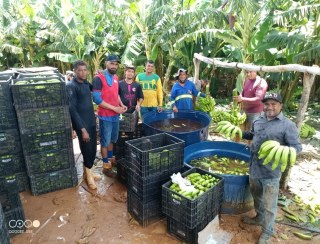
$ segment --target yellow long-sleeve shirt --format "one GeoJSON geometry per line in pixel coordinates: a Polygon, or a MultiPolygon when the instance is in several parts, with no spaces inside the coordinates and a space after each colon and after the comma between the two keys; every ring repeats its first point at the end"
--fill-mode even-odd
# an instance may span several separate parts
{"type": "Polygon", "coordinates": [[[163,93],[161,80],[159,76],[155,74],[149,75],[149,76],[145,73],[141,73],[137,75],[136,80],[138,82],[141,84],[144,97],[144,99],[141,105],[143,107],[153,107],[162,106],[163,102],[163,93]]]}

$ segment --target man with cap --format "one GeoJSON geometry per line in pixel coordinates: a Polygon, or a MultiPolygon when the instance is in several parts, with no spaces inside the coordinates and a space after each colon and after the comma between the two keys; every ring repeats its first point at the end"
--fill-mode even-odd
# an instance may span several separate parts
{"type": "Polygon", "coordinates": [[[262,78],[258,76],[256,71],[246,71],[247,80],[245,80],[242,92],[239,96],[234,96],[233,99],[242,104],[242,108],[246,115],[247,116],[245,124],[245,130],[251,130],[252,122],[260,116],[260,114],[263,110],[263,105],[261,101],[266,93],[268,86],[267,82],[262,78]]]}
{"type": "Polygon", "coordinates": [[[113,144],[117,142],[119,130],[119,115],[125,112],[127,108],[122,102],[118,93],[119,89],[119,80],[116,74],[120,61],[116,55],[108,55],[106,58],[106,68],[103,72],[96,75],[93,80],[93,98],[94,102],[98,105],[98,113],[100,134],[101,154],[103,162],[103,173],[110,177],[116,177],[115,172],[112,171],[112,167],[115,163],[115,158],[113,155],[113,144]]]}
{"type": "Polygon", "coordinates": [[[178,112],[180,110],[193,110],[193,96],[197,97],[199,96],[203,97],[207,96],[205,94],[198,91],[195,86],[193,82],[187,80],[187,70],[180,68],[175,76],[177,80],[173,86],[171,91],[170,104],[171,105],[174,112],[178,112]]]}
{"type": "Polygon", "coordinates": [[[244,217],[243,222],[247,224],[261,225],[262,231],[258,244],[268,243],[273,233],[273,228],[275,221],[277,210],[277,202],[279,190],[279,182],[281,175],[280,167],[279,166],[274,170],[271,169],[272,162],[266,165],[262,165],[263,159],[258,159],[258,152],[262,143],[268,140],[274,140],[278,142],[282,145],[293,147],[297,153],[301,152],[302,148],[299,138],[299,133],[295,124],[282,114],[282,98],[280,94],[276,93],[267,93],[262,100],[263,106],[263,112],[258,119],[253,122],[251,131],[247,131],[243,133],[243,139],[252,140],[251,149],[251,157],[249,178],[250,188],[253,197],[256,214],[255,218],[244,217]]]}
{"type": "Polygon", "coordinates": [[[162,85],[160,77],[156,74],[154,72],[155,66],[154,61],[150,60],[149,59],[146,63],[145,68],[145,72],[137,75],[136,80],[138,82],[141,84],[144,97],[143,103],[141,105],[141,113],[142,117],[145,113],[147,113],[151,111],[156,111],[160,112],[162,111],[163,99],[163,94],[162,85]]]}
{"type": "Polygon", "coordinates": [[[134,80],[136,67],[132,65],[125,65],[125,79],[119,82],[119,93],[121,100],[126,107],[128,108],[127,111],[131,113],[135,110],[136,110],[140,113],[141,104],[144,98],[142,90],[141,85],[134,80]]]}

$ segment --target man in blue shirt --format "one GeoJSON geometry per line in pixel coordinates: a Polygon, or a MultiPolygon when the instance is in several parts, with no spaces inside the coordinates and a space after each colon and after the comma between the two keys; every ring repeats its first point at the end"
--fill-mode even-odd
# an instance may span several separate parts
{"type": "Polygon", "coordinates": [[[178,73],[177,72],[176,76],[178,80],[175,83],[172,88],[171,93],[170,103],[174,112],[178,112],[180,110],[193,110],[193,96],[197,97],[199,96],[203,97],[207,96],[205,94],[198,91],[195,86],[193,82],[187,80],[187,70],[179,68],[178,73]]]}
{"type": "Polygon", "coordinates": [[[257,215],[253,218],[244,217],[243,222],[247,224],[262,225],[262,233],[259,239],[259,244],[263,244],[268,243],[273,233],[273,228],[275,221],[277,209],[277,202],[279,190],[279,183],[281,175],[281,170],[279,165],[275,170],[271,170],[272,162],[266,165],[263,165],[264,158],[260,159],[258,157],[258,152],[261,146],[265,141],[274,140],[278,142],[282,145],[293,147],[297,153],[301,152],[302,148],[299,138],[299,133],[295,124],[283,115],[282,111],[282,99],[280,94],[274,93],[267,93],[262,100],[263,104],[263,113],[258,119],[253,122],[251,131],[243,132],[243,139],[252,140],[251,149],[251,156],[249,180],[250,188],[254,201],[254,205],[257,215]]]}

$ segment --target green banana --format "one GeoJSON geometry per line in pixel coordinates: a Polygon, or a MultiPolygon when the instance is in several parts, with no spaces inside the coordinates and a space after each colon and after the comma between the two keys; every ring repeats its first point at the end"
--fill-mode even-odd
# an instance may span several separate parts
{"type": "Polygon", "coordinates": [[[225,137],[228,138],[229,137],[231,132],[234,128],[234,125],[230,125],[225,132],[225,137]]]}
{"type": "Polygon", "coordinates": [[[262,165],[266,165],[266,164],[270,163],[274,156],[279,146],[274,146],[271,150],[269,154],[265,159],[262,164],[262,165]]]}
{"type": "Polygon", "coordinates": [[[311,235],[304,234],[299,232],[293,232],[293,234],[301,239],[306,240],[311,240],[313,236],[311,235]]]}
{"type": "Polygon", "coordinates": [[[292,147],[289,147],[290,153],[289,157],[291,158],[289,158],[290,166],[293,166],[296,161],[296,149],[292,147]]]}
{"type": "Polygon", "coordinates": [[[262,146],[260,147],[261,151],[262,152],[267,151],[272,148],[278,146],[280,146],[280,143],[276,141],[272,140],[269,140],[262,148],[262,146]]]}
{"type": "Polygon", "coordinates": [[[289,153],[290,150],[288,146],[284,146],[284,147],[281,157],[281,172],[285,172],[284,171],[286,168],[288,163],[289,153]]]}
{"type": "Polygon", "coordinates": [[[280,161],[280,158],[283,152],[284,148],[284,146],[279,146],[275,154],[273,163],[271,168],[273,169],[271,170],[275,170],[278,166],[280,161]]]}
{"type": "Polygon", "coordinates": [[[231,124],[225,124],[221,129],[219,133],[224,134],[225,134],[225,131],[229,128],[231,124]]]}

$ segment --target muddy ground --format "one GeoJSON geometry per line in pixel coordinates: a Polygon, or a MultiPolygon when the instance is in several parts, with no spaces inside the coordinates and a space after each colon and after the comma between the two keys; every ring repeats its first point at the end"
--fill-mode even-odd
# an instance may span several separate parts
{"type": "MultiPolygon", "coordinates": [[[[75,155],[80,183],[78,187],[54,192],[39,196],[32,196],[30,192],[20,193],[25,213],[26,219],[40,221],[40,226],[36,228],[29,228],[27,233],[20,234],[11,239],[13,244],[30,243],[149,243],[180,243],[182,242],[167,234],[165,218],[145,228],[138,225],[127,213],[127,206],[125,201],[126,187],[116,180],[105,177],[101,172],[101,167],[98,163],[94,170],[104,177],[98,183],[98,191],[90,191],[84,182],[81,182],[82,166],[81,158],[76,140],[74,140],[75,155]]],[[[303,154],[293,169],[291,180],[289,184],[291,193],[303,195],[305,202],[320,203],[320,160],[308,154],[303,154]]],[[[220,221],[220,227],[233,235],[231,243],[256,243],[260,234],[260,227],[243,224],[240,220],[241,216],[222,215],[220,221]]],[[[304,241],[291,234],[298,229],[282,224],[275,224],[276,232],[270,243],[320,243],[320,235],[315,235],[311,241],[304,241]]],[[[309,145],[318,154],[319,139],[314,142],[306,141],[304,146],[309,145]],[[317,147],[312,147],[313,143],[317,147]]],[[[254,215],[254,211],[249,211],[246,215],[254,215]]]]}

